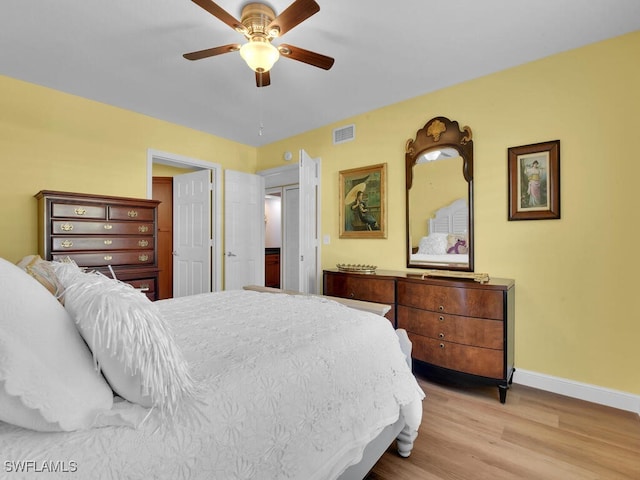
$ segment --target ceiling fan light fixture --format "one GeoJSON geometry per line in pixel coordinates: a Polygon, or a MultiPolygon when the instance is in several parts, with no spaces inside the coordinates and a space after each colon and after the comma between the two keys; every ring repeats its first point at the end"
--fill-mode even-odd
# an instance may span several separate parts
{"type": "Polygon", "coordinates": [[[269,42],[267,40],[260,37],[254,37],[240,48],[240,53],[242,57],[251,69],[259,73],[269,71],[278,59],[280,55],[277,48],[276,48],[269,42]]]}

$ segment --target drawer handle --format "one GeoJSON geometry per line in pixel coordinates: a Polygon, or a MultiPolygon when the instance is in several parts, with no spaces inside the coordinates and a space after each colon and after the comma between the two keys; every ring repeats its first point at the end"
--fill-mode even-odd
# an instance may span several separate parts
{"type": "Polygon", "coordinates": [[[67,223],[63,223],[60,228],[64,231],[72,231],[74,227],[73,228],[73,224],[67,223]]]}
{"type": "Polygon", "coordinates": [[[443,349],[445,348],[445,344],[444,343],[440,343],[439,346],[442,350],[443,349]]]}
{"type": "Polygon", "coordinates": [[[439,333],[439,335],[438,335],[440,339],[444,339],[445,338],[445,334],[443,333],[439,333]]]}
{"type": "Polygon", "coordinates": [[[139,240],[138,242],[138,246],[143,247],[147,247],[149,243],[147,240],[139,240]]]}
{"type": "Polygon", "coordinates": [[[349,295],[350,298],[355,298],[355,293],[353,292],[352,291],[349,295]]]}
{"type": "Polygon", "coordinates": [[[149,258],[149,256],[144,254],[143,255],[139,255],[138,259],[140,260],[138,261],[144,262],[148,260],[149,258]]]}
{"type": "Polygon", "coordinates": [[[106,239],[108,240],[104,240],[104,245],[110,245],[112,244],[112,240],[106,239]]]}
{"type": "Polygon", "coordinates": [[[75,214],[80,216],[85,215],[86,211],[86,209],[80,208],[75,208],[74,210],[75,214]]]}
{"type": "Polygon", "coordinates": [[[140,286],[138,290],[142,292],[148,292],[150,290],[149,285],[144,284],[140,286]]]}
{"type": "Polygon", "coordinates": [[[103,257],[105,261],[109,261],[112,260],[113,257],[110,255],[106,255],[103,257]]]}
{"type": "Polygon", "coordinates": [[[444,306],[440,305],[438,308],[439,311],[444,311],[444,306]]]}
{"type": "Polygon", "coordinates": [[[438,317],[439,322],[440,321],[444,321],[445,319],[445,317],[441,315],[438,317]]]}
{"type": "Polygon", "coordinates": [[[144,233],[148,231],[149,229],[149,227],[145,225],[142,225],[138,227],[139,232],[144,233]]]}
{"type": "Polygon", "coordinates": [[[136,218],[138,216],[138,212],[135,210],[131,210],[126,214],[131,218],[136,218]]]}
{"type": "Polygon", "coordinates": [[[73,246],[73,242],[69,240],[66,240],[62,242],[61,245],[63,248],[69,248],[73,246]]]}
{"type": "Polygon", "coordinates": [[[103,228],[106,230],[111,230],[113,227],[113,225],[109,224],[105,224],[103,228]]]}

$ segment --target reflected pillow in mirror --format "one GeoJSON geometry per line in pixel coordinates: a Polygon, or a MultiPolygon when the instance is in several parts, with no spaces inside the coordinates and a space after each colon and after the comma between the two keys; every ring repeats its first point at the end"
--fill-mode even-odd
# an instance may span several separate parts
{"type": "Polygon", "coordinates": [[[419,244],[418,254],[433,255],[443,255],[447,253],[447,245],[448,233],[432,233],[426,237],[422,237],[419,244]]]}
{"type": "Polygon", "coordinates": [[[469,250],[468,245],[468,236],[465,234],[447,234],[447,246],[446,253],[451,254],[468,254],[469,250]]]}

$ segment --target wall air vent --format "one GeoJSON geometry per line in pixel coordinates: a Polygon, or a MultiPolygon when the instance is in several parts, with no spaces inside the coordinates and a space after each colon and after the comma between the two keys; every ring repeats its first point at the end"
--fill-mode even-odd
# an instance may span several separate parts
{"type": "Polygon", "coordinates": [[[354,140],[355,138],[355,126],[356,125],[352,124],[347,126],[341,127],[333,130],[333,144],[339,144],[354,140]]]}

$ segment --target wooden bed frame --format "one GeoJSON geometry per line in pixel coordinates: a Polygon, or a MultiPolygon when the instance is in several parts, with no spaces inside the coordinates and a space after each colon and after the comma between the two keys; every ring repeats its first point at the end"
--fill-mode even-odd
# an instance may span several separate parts
{"type": "MultiPolygon", "coordinates": [[[[422,406],[419,402],[412,405],[411,409],[405,408],[400,417],[395,423],[384,428],[379,435],[366,446],[359,464],[350,465],[337,480],[363,480],[390,446],[396,441],[396,447],[399,455],[406,458],[410,456],[422,417],[422,406]]],[[[383,316],[389,311],[391,305],[320,295],[316,295],[339,302],[349,307],[383,316]]],[[[402,351],[410,368],[412,367],[411,355],[412,345],[405,330],[396,329],[402,351]]],[[[300,292],[253,285],[242,287],[247,290],[270,293],[283,293],[295,295],[305,295],[300,292]]]]}

